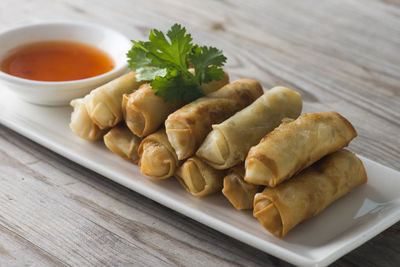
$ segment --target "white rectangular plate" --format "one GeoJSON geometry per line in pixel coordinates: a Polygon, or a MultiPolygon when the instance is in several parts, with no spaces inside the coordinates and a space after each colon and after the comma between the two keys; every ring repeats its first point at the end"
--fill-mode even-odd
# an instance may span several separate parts
{"type": "Polygon", "coordinates": [[[0,86],[0,123],[67,158],[139,193],[189,217],[230,236],[293,264],[303,266],[316,266],[327,265],[373,237],[400,220],[400,172],[391,169],[365,158],[360,157],[365,165],[369,179],[367,184],[355,189],[351,193],[337,201],[320,214],[295,228],[282,240],[274,237],[266,231],[262,227],[249,211],[236,211],[221,194],[198,199],[188,194],[174,178],[162,181],[153,181],[141,174],[137,166],[119,158],[106,149],[102,142],[89,142],[76,137],[68,127],[71,111],[71,107],[48,107],[29,104],[18,99],[4,88],[0,86]]]}

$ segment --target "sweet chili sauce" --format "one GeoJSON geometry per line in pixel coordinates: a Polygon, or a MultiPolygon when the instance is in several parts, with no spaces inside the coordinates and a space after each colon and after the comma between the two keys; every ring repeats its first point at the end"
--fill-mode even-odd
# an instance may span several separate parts
{"type": "Polygon", "coordinates": [[[0,67],[2,71],[15,76],[27,79],[41,81],[67,81],[83,79],[99,75],[109,71],[114,68],[114,62],[108,54],[101,50],[93,46],[75,42],[63,41],[47,41],[45,42],[38,42],[19,47],[10,52],[0,63],[0,67]]]}

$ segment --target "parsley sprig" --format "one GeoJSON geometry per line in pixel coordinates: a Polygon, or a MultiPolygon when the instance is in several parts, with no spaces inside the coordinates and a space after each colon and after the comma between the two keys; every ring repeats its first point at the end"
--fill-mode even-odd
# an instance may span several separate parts
{"type": "Polygon", "coordinates": [[[136,77],[137,81],[150,81],[153,89],[156,90],[156,95],[163,97],[165,102],[180,102],[187,103],[192,101],[203,95],[203,91],[202,84],[221,79],[225,75],[221,68],[227,60],[221,51],[214,47],[200,46],[193,44],[191,35],[187,33],[185,28],[178,24],[174,24],[165,36],[163,32],[155,29],[150,30],[149,41],[132,41],[133,45],[131,49],[127,54],[130,69],[136,71],[136,77]],[[194,68],[194,74],[188,70],[189,66],[194,68]]]}

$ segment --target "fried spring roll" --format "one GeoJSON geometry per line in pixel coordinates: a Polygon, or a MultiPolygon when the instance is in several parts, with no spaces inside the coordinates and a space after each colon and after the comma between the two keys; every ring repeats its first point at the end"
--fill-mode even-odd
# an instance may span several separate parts
{"type": "Polygon", "coordinates": [[[111,151],[121,157],[130,161],[134,163],[138,163],[139,158],[138,153],[138,149],[140,142],[140,138],[136,136],[124,125],[118,125],[113,128],[103,137],[106,147],[111,151]]]}
{"type": "Polygon", "coordinates": [[[164,128],[154,133],[149,135],[143,139],[139,147],[138,153],[140,158],[139,165],[141,172],[156,179],[165,179],[172,176],[175,172],[179,165],[179,161],[175,152],[168,140],[166,133],[164,128]]]}
{"type": "MultiPolygon", "coordinates": [[[[174,102],[165,102],[161,96],[157,96],[149,84],[143,84],[138,90],[130,94],[125,94],[123,97],[123,107],[125,120],[127,125],[132,132],[138,136],[143,137],[157,130],[162,123],[166,120],[168,115],[182,106],[182,103],[174,102]]],[[[229,82],[229,77],[225,72],[225,76],[219,81],[214,81],[203,85],[204,94],[207,94],[217,90],[229,82]]]]}
{"type": "Polygon", "coordinates": [[[137,135],[143,137],[155,131],[165,120],[170,113],[179,108],[181,104],[177,102],[165,102],[162,97],[155,95],[155,91],[152,89],[150,84],[143,84],[134,92],[130,94],[124,94],[123,99],[123,106],[125,121],[130,130],[137,135]]]}
{"type": "Polygon", "coordinates": [[[245,162],[245,180],[250,183],[270,186],[273,187],[294,175],[296,173],[312,164],[324,156],[346,146],[358,134],[349,121],[336,112],[321,112],[317,113],[302,114],[298,119],[291,122],[283,123],[260,141],[260,143],[250,149],[245,162]]]}
{"type": "Polygon", "coordinates": [[[95,124],[91,120],[86,109],[85,102],[85,98],[78,98],[80,99],[75,99],[70,102],[70,104],[73,108],[73,111],[71,115],[71,120],[69,126],[74,133],[80,137],[90,141],[98,140],[102,137],[104,132],[95,124]]]}
{"type": "Polygon", "coordinates": [[[234,167],[229,170],[227,175],[224,177],[223,186],[222,192],[224,195],[236,209],[240,210],[245,209],[253,209],[253,202],[255,194],[258,192],[261,186],[248,183],[244,181],[244,172],[245,174],[244,163],[241,164],[234,167]]]}
{"type": "Polygon", "coordinates": [[[130,72],[99,87],[91,91],[91,92],[87,97],[85,103],[90,119],[101,129],[105,129],[114,126],[122,120],[122,98],[123,94],[130,93],[138,88],[141,83],[136,82],[136,72],[130,72]]]}
{"type": "Polygon", "coordinates": [[[194,156],[186,160],[178,170],[175,174],[175,176],[181,184],[188,192],[194,196],[198,197],[202,197],[219,191],[222,189],[223,179],[227,171],[216,170],[207,164],[199,158],[194,156]]]}
{"type": "Polygon", "coordinates": [[[269,132],[278,126],[285,117],[296,119],[300,115],[302,108],[302,101],[300,95],[296,92],[284,87],[275,87],[268,91],[248,106],[223,122],[212,126],[213,130],[208,135],[196,153],[196,155],[204,160],[211,166],[217,169],[227,169],[236,165],[244,160],[251,146],[255,145],[269,132]]]}
{"type": "Polygon", "coordinates": [[[250,79],[239,79],[204,97],[199,98],[193,102],[186,105],[169,115],[165,123],[168,139],[178,155],[178,159],[184,159],[189,157],[194,154],[198,147],[212,128],[211,127],[212,124],[220,123],[238,111],[249,105],[263,93],[261,86],[257,81],[250,79]]]}
{"type": "Polygon", "coordinates": [[[263,192],[256,194],[254,201],[254,207],[253,214],[267,230],[276,236],[282,238],[294,227],[298,224],[318,214],[334,201],[348,193],[353,188],[359,185],[366,183],[367,177],[363,164],[354,154],[348,151],[342,150],[327,156],[287,181],[273,188],[265,188],[263,192]]]}

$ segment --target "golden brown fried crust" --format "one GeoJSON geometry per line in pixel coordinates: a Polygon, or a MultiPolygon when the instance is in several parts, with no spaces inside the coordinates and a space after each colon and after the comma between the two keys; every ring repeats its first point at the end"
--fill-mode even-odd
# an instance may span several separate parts
{"type": "Polygon", "coordinates": [[[278,175],[278,169],[275,161],[269,158],[263,154],[261,153],[255,152],[251,150],[250,150],[248,154],[247,159],[254,158],[260,161],[261,162],[270,169],[271,172],[274,177],[278,175]]]}
{"type": "Polygon", "coordinates": [[[263,192],[255,195],[254,204],[254,215],[266,229],[278,237],[282,238],[287,232],[298,224],[318,214],[333,202],[345,195],[356,186],[366,183],[367,179],[364,167],[361,161],[357,156],[350,152],[345,150],[339,150],[327,156],[288,180],[280,184],[273,188],[265,188],[263,192]]]}

